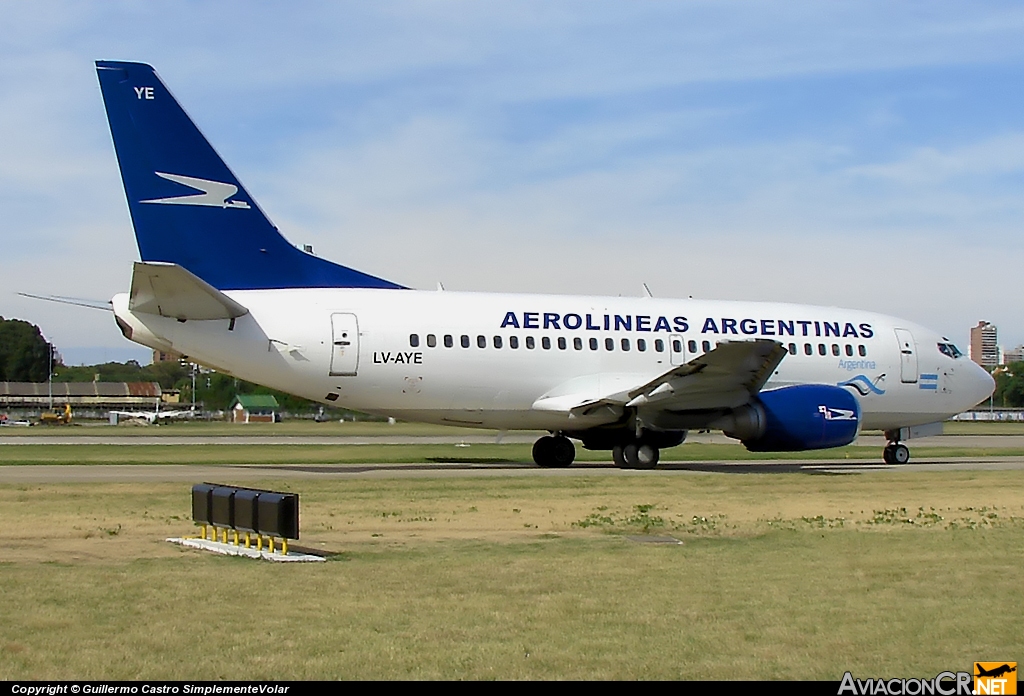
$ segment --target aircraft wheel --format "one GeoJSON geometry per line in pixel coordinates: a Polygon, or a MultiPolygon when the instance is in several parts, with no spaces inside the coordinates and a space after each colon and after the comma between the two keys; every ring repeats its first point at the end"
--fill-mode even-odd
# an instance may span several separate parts
{"type": "Polygon", "coordinates": [[[570,466],[575,458],[575,447],[569,439],[564,437],[544,436],[535,442],[532,453],[535,463],[542,467],[549,468],[560,468],[570,466]]]}
{"type": "Polygon", "coordinates": [[[624,446],[620,445],[615,445],[612,450],[613,460],[616,466],[623,469],[630,468],[624,456],[624,446]]]}
{"type": "Polygon", "coordinates": [[[574,462],[576,452],[574,444],[567,437],[559,436],[552,438],[554,442],[551,449],[552,453],[552,460],[554,463],[550,466],[559,467],[568,467],[574,462]]]}
{"type": "Polygon", "coordinates": [[[888,464],[904,464],[908,462],[910,457],[909,449],[904,444],[888,444],[883,451],[883,459],[888,464]]]}
{"type": "Polygon", "coordinates": [[[643,444],[631,443],[622,447],[622,457],[625,463],[624,468],[645,470],[654,469],[657,465],[660,454],[658,448],[648,444],[643,444]]]}

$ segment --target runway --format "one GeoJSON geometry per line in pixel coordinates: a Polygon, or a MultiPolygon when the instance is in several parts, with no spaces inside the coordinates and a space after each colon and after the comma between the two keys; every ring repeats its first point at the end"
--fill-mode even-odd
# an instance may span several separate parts
{"type": "MultiPolygon", "coordinates": [[[[528,444],[534,442],[541,434],[519,432],[506,434],[440,435],[421,436],[409,435],[334,436],[198,436],[44,435],[0,436],[0,445],[101,445],[124,446],[177,445],[359,445],[494,444],[528,444]]],[[[941,435],[906,441],[909,447],[934,447],[1024,449],[1024,435],[941,435]]],[[[737,444],[737,441],[726,437],[720,433],[691,433],[686,438],[687,443],[721,444],[737,444]]],[[[876,447],[880,450],[887,444],[883,436],[871,434],[859,436],[853,445],[876,447]]]]}
{"type": "Polygon", "coordinates": [[[621,470],[610,463],[584,462],[565,469],[542,469],[530,463],[438,463],[364,464],[224,465],[17,465],[0,467],[0,484],[61,483],[201,482],[239,482],[266,479],[353,478],[509,477],[530,476],[559,477],[590,476],[658,476],[709,473],[730,475],[761,474],[852,475],[871,472],[929,472],[975,470],[1024,470],[1024,456],[981,459],[965,458],[931,458],[902,465],[887,465],[874,460],[771,460],[662,462],[655,471],[621,470]]]}

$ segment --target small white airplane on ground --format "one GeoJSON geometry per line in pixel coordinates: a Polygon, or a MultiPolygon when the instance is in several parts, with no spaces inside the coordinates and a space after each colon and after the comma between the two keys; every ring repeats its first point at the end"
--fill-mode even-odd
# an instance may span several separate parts
{"type": "Polygon", "coordinates": [[[194,412],[185,410],[167,411],[131,411],[113,410],[108,413],[113,414],[120,419],[129,419],[143,421],[149,424],[156,424],[162,420],[171,420],[183,418],[191,418],[195,416],[194,412]]]}
{"type": "Polygon", "coordinates": [[[995,387],[990,375],[963,355],[948,339],[909,321],[862,311],[794,304],[609,297],[495,294],[418,291],[315,257],[285,240],[147,64],[100,61],[97,70],[142,261],[135,263],[130,292],[112,298],[116,320],[126,338],[151,348],[183,354],[208,367],[325,404],[417,421],[495,429],[541,429],[552,433],[536,441],[533,458],[541,466],[569,466],[575,457],[574,439],[590,449],[607,449],[621,468],[654,468],[661,449],[681,443],[690,429],[720,429],[755,451],[791,451],[838,447],[852,442],[862,428],[885,430],[888,441],[884,461],[906,463],[910,452],[903,443],[917,426],[933,425],[986,399],[995,387]]]}

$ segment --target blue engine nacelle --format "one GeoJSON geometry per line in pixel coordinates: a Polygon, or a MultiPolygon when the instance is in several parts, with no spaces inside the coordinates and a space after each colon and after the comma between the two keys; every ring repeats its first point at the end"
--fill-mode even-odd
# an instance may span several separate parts
{"type": "Polygon", "coordinates": [[[823,385],[798,385],[759,393],[756,401],[738,409],[724,419],[719,426],[727,435],[741,440],[748,450],[757,452],[810,450],[837,447],[851,443],[858,434],[861,414],[857,399],[848,391],[839,387],[823,385]]]}

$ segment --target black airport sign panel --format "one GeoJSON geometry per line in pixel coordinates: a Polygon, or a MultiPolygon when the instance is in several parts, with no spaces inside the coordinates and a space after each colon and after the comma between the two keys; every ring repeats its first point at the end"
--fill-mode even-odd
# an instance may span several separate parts
{"type": "Polygon", "coordinates": [[[192,486],[192,511],[194,523],[210,525],[288,539],[299,539],[299,500],[296,494],[204,483],[192,486]]]}

